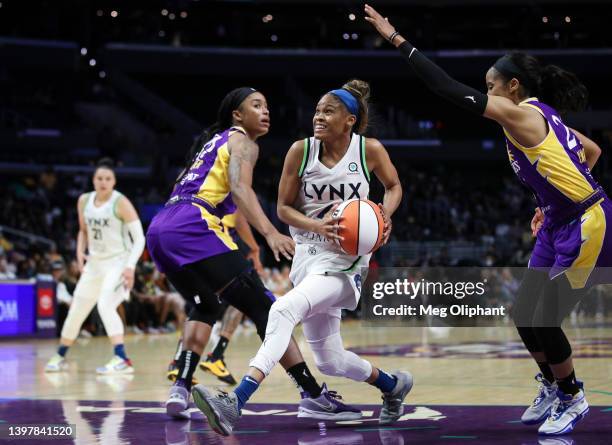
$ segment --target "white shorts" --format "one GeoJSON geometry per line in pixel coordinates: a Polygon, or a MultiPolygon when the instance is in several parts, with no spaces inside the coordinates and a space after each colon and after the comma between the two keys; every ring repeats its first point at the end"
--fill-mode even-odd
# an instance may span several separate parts
{"type": "Polygon", "coordinates": [[[345,307],[345,309],[353,310],[357,306],[361,293],[362,282],[365,278],[371,255],[367,255],[359,257],[340,253],[338,251],[332,250],[321,244],[296,244],[290,275],[290,279],[295,287],[300,284],[306,276],[313,275],[321,275],[340,274],[345,275],[350,283],[354,293],[354,303],[353,307],[345,307]]]}
{"type": "Polygon", "coordinates": [[[104,293],[112,294],[116,295],[118,299],[128,300],[130,293],[123,284],[122,274],[126,267],[127,255],[122,255],[105,259],[89,259],[85,265],[83,272],[76,286],[74,293],[74,297],[94,298],[97,300],[104,293]]]}

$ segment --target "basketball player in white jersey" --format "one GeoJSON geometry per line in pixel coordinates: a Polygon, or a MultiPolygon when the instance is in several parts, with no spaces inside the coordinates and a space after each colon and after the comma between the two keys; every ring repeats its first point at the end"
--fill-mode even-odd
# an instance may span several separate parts
{"type": "Polygon", "coordinates": [[[114,189],[116,181],[112,161],[103,158],[97,165],[93,178],[94,192],[84,194],[79,197],[78,204],[79,230],[77,240],[77,259],[81,275],[74,292],[74,297],[61,333],[60,345],[55,355],[50,359],[45,368],[46,373],[66,370],[65,354],[77,337],[83,322],[96,304],[107,334],[114,347],[114,356],[107,364],[96,369],[98,374],[133,373],[134,369],[125,352],[123,341],[124,328],[123,323],[117,312],[117,308],[129,295],[134,283],[134,270],[144,248],[145,242],[142,226],[136,211],[130,201],[120,193],[114,189]]]}
{"type": "MultiPolygon", "coordinates": [[[[337,90],[332,90],[320,99],[313,119],[314,137],[295,142],[288,152],[279,186],[278,209],[279,218],[289,226],[296,245],[290,277],[295,287],[271,306],[264,343],[250,364],[250,370],[233,393],[214,394],[202,385],[195,386],[192,392],[197,406],[203,411],[213,429],[224,435],[230,434],[240,417],[240,410],[285,352],[294,327],[302,321],[304,334],[312,350],[317,367],[323,374],[344,377],[374,385],[383,393],[383,405],[378,423],[390,424],[402,415],[402,402],[412,387],[413,379],[410,373],[401,371],[391,374],[382,371],[353,353],[345,350],[340,333],[341,309],[356,309],[360,295],[362,268],[368,268],[370,256],[354,256],[343,253],[335,241],[341,239],[337,232],[341,221],[331,215],[340,202],[353,198],[367,199],[369,191],[370,172],[374,173],[385,187],[384,201],[380,206],[385,218],[384,243],[388,240],[391,228],[390,218],[401,201],[402,191],[397,172],[382,144],[377,140],[360,136],[367,126],[369,86],[365,81],[353,80],[337,90]]],[[[326,406],[327,414],[322,418],[334,420],[336,400],[324,391],[319,398],[300,404],[299,417],[326,406]]]]}

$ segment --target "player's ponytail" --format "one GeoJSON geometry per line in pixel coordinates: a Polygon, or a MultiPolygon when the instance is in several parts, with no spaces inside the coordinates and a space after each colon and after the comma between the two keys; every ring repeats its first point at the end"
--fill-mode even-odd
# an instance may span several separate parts
{"type": "Polygon", "coordinates": [[[586,108],[588,101],[588,91],[584,84],[582,84],[576,75],[555,65],[547,65],[542,70],[541,76],[540,99],[544,102],[549,104],[562,114],[573,111],[581,111],[586,108]]]}
{"type": "Polygon", "coordinates": [[[251,94],[258,90],[248,87],[240,87],[231,91],[225,96],[221,102],[217,112],[217,120],[211,125],[203,130],[201,134],[195,139],[188,152],[185,158],[185,165],[175,182],[179,183],[190,168],[199,152],[202,148],[215,134],[228,128],[233,125],[233,111],[239,109],[243,101],[251,94]]]}
{"type": "Polygon", "coordinates": [[[356,123],[355,122],[356,133],[363,134],[366,130],[368,126],[369,112],[370,86],[368,82],[357,79],[351,79],[342,86],[342,89],[346,90],[356,98],[359,104],[359,110],[356,123]]]}
{"type": "Polygon", "coordinates": [[[586,88],[579,80],[576,75],[557,66],[553,65],[542,66],[537,58],[521,52],[512,52],[500,58],[493,66],[507,82],[516,77],[523,90],[523,94],[527,97],[536,96],[543,102],[551,106],[562,114],[571,111],[580,111],[586,107],[588,99],[588,92],[586,88]]]}

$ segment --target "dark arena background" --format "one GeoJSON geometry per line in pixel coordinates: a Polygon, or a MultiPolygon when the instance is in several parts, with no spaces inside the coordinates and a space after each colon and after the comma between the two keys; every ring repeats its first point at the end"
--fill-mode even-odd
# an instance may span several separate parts
{"type": "MultiPolygon", "coordinates": [[[[299,391],[279,366],[248,404],[232,437],[218,436],[193,404],[190,420],[171,420],[163,407],[171,384],[165,376],[185,319],[184,301],[156,268],[146,249],[137,264],[134,289],[118,310],[125,327],[125,345],[135,370],[132,374],[100,375],[95,370],[114,355],[96,308],[86,320],[61,372],[44,372],[55,351],[80,273],[76,259],[79,195],[91,191],[96,161],[107,156],[115,160],[117,187],[134,205],[145,229],[167,200],[195,137],[215,120],[219,101],[233,88],[250,85],[265,94],[270,108],[271,132],[259,140],[260,152],[252,185],[268,217],[279,230],[288,233],[275,210],[284,156],[294,141],[313,135],[312,116],[320,96],[354,78],[369,81],[372,92],[371,120],[366,135],[381,140],[398,171],[405,195],[393,218],[392,240],[373,255],[370,267],[451,267],[462,265],[519,269],[527,265],[534,242],[530,225],[536,203],[531,193],[517,181],[509,165],[503,133],[496,123],[467,112],[429,91],[395,50],[364,19],[364,3],[352,1],[162,0],[0,0],[0,444],[12,441],[8,427],[29,424],[74,426],[73,438],[54,438],[52,443],[103,444],[427,444],[431,443],[542,444],[606,444],[612,433],[612,287],[594,287],[563,324],[572,344],[577,376],[583,381],[591,411],[570,436],[538,437],[537,426],[523,426],[520,416],[536,395],[538,369],[524,347],[509,315],[486,327],[450,327],[380,326],[363,320],[362,308],[343,312],[342,330],[345,347],[389,370],[406,369],[414,375],[415,387],[405,400],[404,413],[394,425],[379,426],[380,394],[375,387],[319,373],[299,326],[295,336],[318,381],[323,381],[364,412],[361,420],[339,422],[296,418],[299,391]]],[[[402,35],[456,79],[485,93],[485,74],[498,57],[515,48],[574,72],[590,91],[587,110],[565,116],[565,122],[597,142],[603,151],[592,175],[606,191],[612,191],[612,61],[611,2],[605,1],[374,0],[371,4],[385,15],[402,35]]],[[[239,380],[261,343],[251,322],[245,318],[238,327],[225,354],[225,364],[239,380]]],[[[291,289],[288,261],[277,262],[258,233],[262,281],[279,298],[291,289]]],[[[519,283],[512,273],[499,273],[496,297],[511,307],[519,283]]],[[[233,389],[200,369],[195,376],[204,385],[233,389]]],[[[370,199],[380,202],[384,189],[373,179],[370,199]]],[[[31,435],[20,443],[38,443],[44,437],[31,435]]]]}

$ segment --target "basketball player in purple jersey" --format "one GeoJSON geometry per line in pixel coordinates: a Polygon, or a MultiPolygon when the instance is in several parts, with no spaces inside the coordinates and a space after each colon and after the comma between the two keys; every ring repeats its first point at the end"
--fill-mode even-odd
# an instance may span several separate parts
{"type": "Polygon", "coordinates": [[[612,281],[605,271],[612,263],[612,203],[590,173],[600,154],[600,148],[587,137],[564,125],[559,112],[580,110],[587,103],[586,89],[573,74],[551,65],[542,67],[536,59],[523,53],[511,53],[500,58],[486,73],[486,95],[453,79],[404,39],[391,24],[370,6],[365,5],[366,18],[384,38],[397,47],[417,76],[435,92],[462,107],[497,122],[503,127],[511,166],[519,178],[535,195],[539,207],[531,223],[537,238],[527,271],[519,290],[513,314],[520,336],[541,370],[536,379],[541,382],[538,395],[522,417],[525,424],[542,423],[538,433],[545,435],[557,435],[569,433],[588,411],[582,383],[575,376],[570,343],[559,326],[589,286],[612,281]]]}
{"type": "MultiPolygon", "coordinates": [[[[397,371],[391,374],[379,369],[352,352],[345,350],[340,331],[342,309],[354,310],[360,298],[363,267],[367,269],[371,255],[356,256],[344,253],[337,244],[340,218],[330,216],[340,203],[350,198],[367,199],[372,172],[385,188],[383,204],[379,204],[385,216],[383,243],[387,241],[391,231],[390,218],[401,202],[402,192],[400,180],[385,148],[378,140],[362,136],[367,128],[370,88],[367,82],[353,79],[344,85],[323,95],[317,104],[313,120],[314,137],[296,141],[288,151],[280,181],[277,208],[280,219],[288,224],[296,245],[290,276],[294,288],[272,305],[264,343],[249,364],[250,368],[234,392],[215,394],[202,385],[195,386],[192,392],[197,406],[204,412],[212,428],[224,435],[231,434],[241,415],[241,409],[285,352],[295,326],[301,321],[304,335],[311,349],[319,371],[327,375],[338,376],[373,385],[382,392],[383,403],[379,418],[379,424],[391,424],[403,415],[403,402],[413,385],[413,376],[407,371],[397,371]]],[[[319,403],[330,404],[331,399],[300,404],[298,417],[309,417],[320,410],[319,403]]],[[[335,420],[337,416],[331,409],[326,419],[335,420]]]]}
{"type": "MultiPolygon", "coordinates": [[[[166,408],[171,417],[188,418],[189,389],[192,383],[192,378],[221,306],[217,296],[247,315],[254,323],[260,338],[264,339],[269,311],[276,298],[264,287],[256,272],[249,264],[221,223],[223,217],[234,212],[238,208],[252,226],[263,235],[278,261],[281,254],[290,260],[295,250],[292,239],[278,232],[264,213],[251,184],[259,149],[256,139],[268,133],[270,122],[266,99],[261,93],[251,88],[244,87],[230,91],[221,102],[216,123],[205,131],[192,147],[194,154],[183,173],[178,178],[170,199],[152,221],[147,233],[147,246],[157,266],[184,297],[191,300],[195,307],[184,326],[184,346],[178,361],[178,377],[171,389],[166,408]]],[[[281,360],[283,366],[303,391],[302,404],[322,396],[322,389],[310,372],[295,341],[291,338],[289,347],[281,360]]],[[[334,399],[334,408],[340,417],[344,415],[353,416],[361,412],[334,399]]]]}

